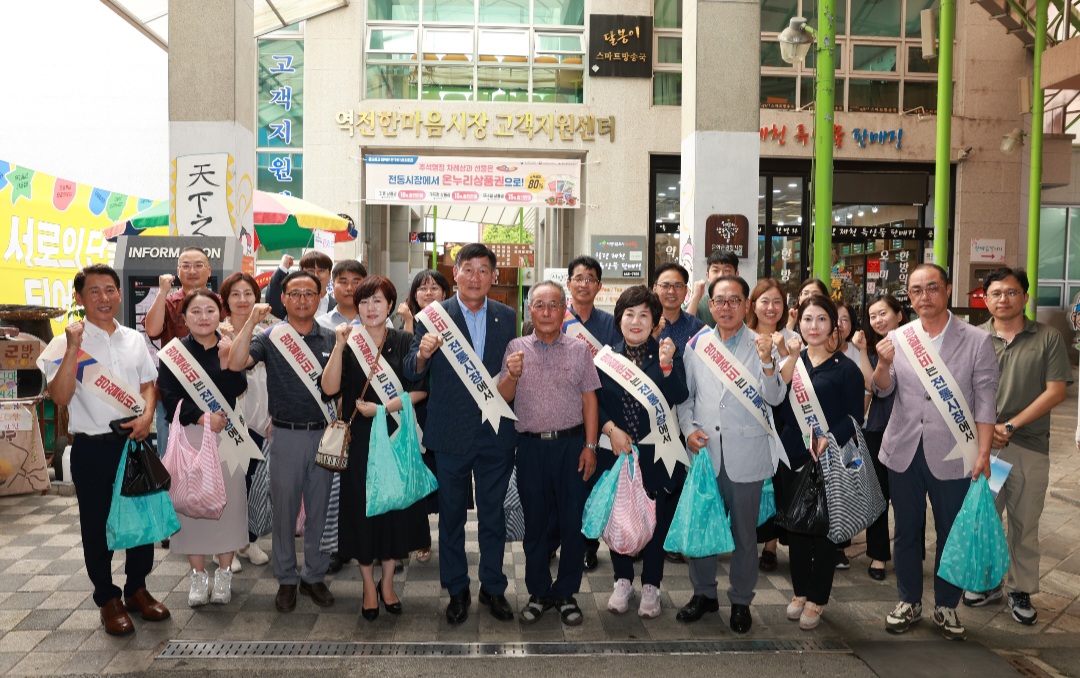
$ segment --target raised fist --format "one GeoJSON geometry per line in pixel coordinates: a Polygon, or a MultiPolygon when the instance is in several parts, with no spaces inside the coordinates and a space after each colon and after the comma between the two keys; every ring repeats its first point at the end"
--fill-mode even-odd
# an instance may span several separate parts
{"type": "Polygon", "coordinates": [[[789,355],[786,341],[784,336],[781,332],[777,331],[772,333],[771,338],[773,344],[781,357],[785,357],[789,355]]]}
{"type": "Polygon", "coordinates": [[[266,303],[258,303],[253,306],[251,314],[251,318],[254,322],[255,325],[257,325],[265,320],[269,315],[271,311],[270,305],[266,303]]]}
{"type": "Polygon", "coordinates": [[[158,280],[159,282],[160,293],[167,294],[171,291],[175,276],[169,273],[160,275],[158,280]]]}
{"type": "Polygon", "coordinates": [[[342,322],[335,329],[335,337],[337,345],[345,345],[347,342],[351,333],[351,327],[349,324],[342,322]]]}
{"type": "Polygon", "coordinates": [[[669,337],[660,342],[659,351],[659,360],[662,367],[667,367],[671,366],[674,355],[676,351],[676,347],[672,339],[669,337]]]}
{"type": "Polygon", "coordinates": [[[773,345],[772,336],[760,335],[755,340],[757,352],[760,359],[763,363],[771,362],[771,353],[773,345]]]}
{"type": "Polygon", "coordinates": [[[524,355],[522,351],[518,351],[511,354],[507,359],[507,371],[510,377],[517,379],[521,376],[523,369],[523,361],[524,355]]]}
{"type": "Polygon", "coordinates": [[[423,335],[418,351],[418,357],[426,360],[430,359],[435,352],[442,345],[443,341],[441,335],[431,333],[423,335]]]}
{"type": "Polygon", "coordinates": [[[854,333],[851,340],[851,343],[862,352],[866,352],[866,338],[865,333],[861,330],[859,330],[854,333]]]}
{"type": "Polygon", "coordinates": [[[787,343],[788,355],[796,355],[800,353],[802,348],[802,342],[799,336],[793,336],[792,338],[788,339],[787,343]]]}
{"type": "Polygon", "coordinates": [[[294,262],[294,256],[287,254],[283,255],[280,263],[281,267],[287,270],[291,268],[294,262]]]}
{"type": "Polygon", "coordinates": [[[883,363],[887,366],[892,364],[895,354],[895,347],[893,341],[888,338],[880,340],[876,347],[877,354],[879,359],[879,363],[883,363]]]}
{"type": "Polygon", "coordinates": [[[84,332],[84,321],[79,321],[69,324],[65,329],[65,333],[68,351],[75,353],[81,348],[81,344],[84,332]]]}

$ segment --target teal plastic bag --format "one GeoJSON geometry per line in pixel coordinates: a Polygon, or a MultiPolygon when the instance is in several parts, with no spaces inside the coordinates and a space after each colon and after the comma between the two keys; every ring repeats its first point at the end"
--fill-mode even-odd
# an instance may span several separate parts
{"type": "Polygon", "coordinates": [[[986,478],[981,476],[970,486],[962,506],[954,521],[942,552],[938,573],[939,577],[967,591],[979,592],[992,590],[1001,582],[1009,567],[1009,556],[1005,533],[1001,520],[996,511],[993,497],[986,478]]]}
{"type": "Polygon", "coordinates": [[[772,479],[768,477],[764,482],[761,498],[757,525],[760,526],[776,514],[776,509],[775,492],[772,479]]]}
{"type": "Polygon", "coordinates": [[[589,539],[599,539],[609,520],[616,493],[619,475],[621,468],[626,462],[627,455],[619,454],[612,468],[604,472],[600,477],[586,501],[584,508],[582,520],[582,534],[589,539]]]}
{"type": "Polygon", "coordinates": [[[707,451],[695,455],[664,544],[664,549],[669,552],[680,553],[692,558],[706,557],[734,551],[734,545],[730,521],[717,484],[716,475],[707,451]]]}
{"type": "Polygon", "coordinates": [[[171,500],[166,490],[162,490],[143,495],[131,497],[122,495],[121,488],[129,452],[137,443],[129,440],[126,444],[121,457],[114,483],[111,505],[106,526],[107,545],[110,550],[117,551],[155,543],[168,538],[181,528],[171,500]]]}
{"type": "Polygon", "coordinates": [[[379,405],[373,422],[369,444],[366,484],[366,515],[371,517],[406,508],[427,496],[437,489],[437,480],[423,462],[416,427],[415,415],[410,397],[406,394],[401,398],[400,425],[392,437],[388,434],[385,408],[379,405]]]}

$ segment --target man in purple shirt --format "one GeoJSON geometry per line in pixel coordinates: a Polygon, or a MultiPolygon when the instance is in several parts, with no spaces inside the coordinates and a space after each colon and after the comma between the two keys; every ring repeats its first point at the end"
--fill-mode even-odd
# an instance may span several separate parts
{"type": "Polygon", "coordinates": [[[531,598],[520,614],[521,623],[532,624],[547,610],[556,607],[564,624],[576,626],[584,619],[574,597],[580,586],[584,568],[584,542],[580,527],[585,497],[585,482],[595,470],[598,421],[598,406],[595,392],[601,385],[588,345],[563,334],[561,328],[567,304],[562,286],[547,280],[532,287],[528,298],[534,333],[511,341],[507,346],[498,388],[505,401],[513,402],[519,436],[516,463],[525,527],[526,585],[531,598]],[[557,578],[551,581],[547,535],[551,514],[557,514],[562,551],[557,578]]]}

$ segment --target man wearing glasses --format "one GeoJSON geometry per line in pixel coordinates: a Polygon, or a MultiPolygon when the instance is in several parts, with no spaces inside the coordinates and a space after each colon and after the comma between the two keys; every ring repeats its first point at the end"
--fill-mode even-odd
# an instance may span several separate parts
{"type": "Polygon", "coordinates": [[[228,369],[239,372],[265,361],[267,376],[268,408],[272,425],[266,456],[274,461],[269,465],[271,499],[274,506],[272,532],[272,559],[274,574],[279,584],[274,606],[280,612],[287,613],[295,609],[298,592],[311,598],[320,608],[334,605],[334,598],[324,581],[330,562],[330,554],[321,552],[320,543],[326,521],[333,472],[315,464],[315,459],[324,427],[337,416],[332,402],[336,394],[323,393],[319,378],[336,342],[334,332],[316,323],[314,319],[324,286],[314,274],[302,270],[289,273],[283,280],[281,299],[288,319],[253,336],[254,330],[270,313],[270,304],[256,304],[244,327],[239,330],[229,352],[228,369]],[[306,516],[304,527],[304,561],[302,571],[297,571],[295,531],[302,498],[306,516]]]}
{"type": "MultiPolygon", "coordinates": [[[[1023,313],[1028,300],[1029,281],[1025,271],[1004,267],[989,273],[984,282],[987,306],[993,317],[980,327],[991,335],[1001,371],[1000,385],[996,397],[997,415],[992,444],[1000,459],[1013,466],[996,498],[999,513],[1007,508],[1010,563],[1008,574],[1008,604],[1014,621],[1026,625],[1035,625],[1038,614],[1031,604],[1030,595],[1038,591],[1040,555],[1038,533],[1049,477],[1050,411],[1065,399],[1067,385],[1072,383],[1071,369],[1063,339],[1057,330],[1027,318],[1023,313]]],[[[966,606],[980,607],[1003,598],[1000,584],[989,592],[964,592],[963,601],[966,606]]]]}
{"type": "MultiPolygon", "coordinates": [[[[761,407],[761,401],[774,406],[781,403],[787,391],[776,364],[779,358],[769,336],[761,336],[743,324],[749,305],[749,284],[739,276],[720,276],[709,285],[708,295],[716,330],[702,330],[683,353],[689,396],[678,408],[678,418],[690,452],[709,454],[721,495],[730,515],[734,549],[730,563],[727,595],[731,605],[730,626],[736,633],[747,633],[753,624],[750,609],[758,576],[756,528],[764,480],[774,475],[781,454],[770,407],[761,407]],[[723,370],[709,356],[722,356],[729,366],[723,370]],[[738,370],[742,386],[731,379],[732,370],[738,370]],[[750,388],[760,399],[745,396],[750,388]],[[712,350],[704,350],[711,341],[712,350]]],[[[717,556],[690,559],[689,571],[694,590],[693,598],[677,613],[677,620],[688,624],[719,608],[717,589],[717,556]]]]}
{"type": "Polygon", "coordinates": [[[686,299],[689,282],[689,273],[684,267],[676,263],[669,262],[661,265],[655,271],[653,290],[659,297],[663,310],[662,317],[653,335],[658,341],[670,337],[678,349],[684,347],[689,339],[706,325],[694,315],[683,310],[682,305],[686,299]]]}
{"type": "MultiPolygon", "coordinates": [[[[886,619],[886,631],[904,633],[922,617],[923,567],[923,531],[928,497],[933,513],[937,539],[933,571],[937,573],[943,548],[973,478],[990,473],[990,452],[997,420],[995,400],[1000,373],[991,338],[986,332],[953,317],[948,307],[952,289],[946,271],[936,264],[920,264],[910,275],[907,292],[918,319],[893,331],[876,345],[879,361],[873,375],[873,391],[883,397],[895,392],[894,407],[881,444],[880,459],[889,470],[889,485],[895,520],[894,559],[900,601],[886,619]]],[[[966,632],[955,612],[963,591],[940,577],[934,576],[935,622],[947,640],[963,640],[966,632]]]]}
{"type": "Polygon", "coordinates": [[[587,481],[595,471],[598,412],[596,391],[601,385],[588,345],[561,332],[567,302],[561,285],[547,280],[530,288],[529,305],[534,330],[531,335],[511,340],[506,349],[498,388],[505,401],[513,401],[519,435],[516,464],[525,525],[523,544],[526,561],[526,586],[531,598],[519,615],[522,624],[536,623],[547,609],[556,608],[564,625],[580,625],[584,619],[575,599],[583,574],[584,539],[580,529],[587,481]],[[557,577],[553,584],[549,568],[548,528],[553,515],[557,517],[562,551],[557,577]]]}

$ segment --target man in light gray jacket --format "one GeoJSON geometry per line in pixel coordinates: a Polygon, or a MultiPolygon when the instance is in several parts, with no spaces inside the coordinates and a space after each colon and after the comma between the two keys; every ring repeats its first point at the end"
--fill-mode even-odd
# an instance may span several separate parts
{"type": "MultiPolygon", "coordinates": [[[[747,633],[753,624],[749,608],[758,576],[756,529],[764,479],[771,477],[784,453],[774,427],[770,405],[778,405],[786,394],[771,337],[761,336],[745,326],[744,319],[750,302],[748,282],[737,276],[722,276],[713,281],[708,288],[710,310],[716,322],[715,329],[705,328],[690,341],[683,354],[690,397],[678,407],[678,418],[690,452],[696,454],[703,450],[710,455],[720,493],[729,512],[735,549],[731,560],[728,596],[731,603],[730,626],[735,633],[747,633]]],[[[718,611],[716,556],[691,559],[689,570],[695,594],[676,616],[679,621],[695,622],[708,612],[718,611]]]]}

